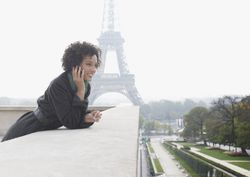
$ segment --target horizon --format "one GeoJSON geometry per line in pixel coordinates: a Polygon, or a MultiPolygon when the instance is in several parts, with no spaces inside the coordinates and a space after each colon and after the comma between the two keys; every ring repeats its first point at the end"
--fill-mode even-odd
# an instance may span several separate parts
{"type": "MultiPolygon", "coordinates": [[[[98,106],[111,105],[115,106],[124,105],[133,105],[133,104],[129,99],[124,96],[118,95],[120,96],[116,97],[110,98],[110,94],[114,94],[112,93],[108,93],[106,94],[101,96],[97,98],[93,105],[90,106],[98,106]]],[[[143,100],[144,102],[144,104],[148,104],[156,102],[167,101],[169,101],[175,103],[183,103],[186,101],[190,100],[194,102],[195,103],[203,102],[204,103],[208,106],[212,104],[212,102],[216,100],[225,96],[235,96],[244,97],[248,95],[243,96],[237,95],[225,95],[221,97],[213,97],[193,98],[185,98],[181,100],[160,99],[158,100],[143,100]]],[[[38,98],[29,98],[9,97],[4,97],[0,96],[0,106],[19,105],[29,105],[32,103],[33,106],[36,105],[36,102],[38,98]],[[1,104],[1,100],[2,102],[5,98],[6,99],[11,102],[9,103],[11,104],[1,104]],[[22,104],[26,102],[30,103],[28,104],[22,104]]]]}

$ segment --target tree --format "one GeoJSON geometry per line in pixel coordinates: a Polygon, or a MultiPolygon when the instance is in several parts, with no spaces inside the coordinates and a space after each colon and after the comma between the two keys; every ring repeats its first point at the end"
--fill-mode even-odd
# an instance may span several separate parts
{"type": "Polygon", "coordinates": [[[236,118],[238,118],[239,117],[241,113],[239,107],[239,103],[241,99],[240,97],[234,96],[224,96],[223,98],[219,98],[218,100],[213,102],[213,107],[210,109],[214,112],[217,112],[221,121],[222,121],[230,127],[230,133],[229,144],[235,145],[235,124],[236,118]]]}
{"type": "Polygon", "coordinates": [[[239,107],[241,112],[240,117],[239,116],[240,121],[249,122],[250,120],[250,96],[246,96],[245,98],[244,96],[240,102],[240,106],[239,107]]]}
{"type": "Polygon", "coordinates": [[[220,144],[222,143],[222,139],[220,135],[220,130],[224,123],[225,122],[223,122],[218,118],[219,116],[214,112],[209,112],[208,115],[208,117],[205,122],[206,138],[207,136],[208,141],[212,142],[214,145],[214,143],[218,143],[220,144]]]}
{"type": "Polygon", "coordinates": [[[170,125],[165,123],[163,123],[162,125],[161,123],[161,128],[164,132],[165,135],[166,133],[166,131],[168,135],[172,135],[173,133],[173,131],[170,125]]]}
{"type": "Polygon", "coordinates": [[[240,111],[241,113],[236,122],[236,145],[240,147],[243,154],[247,154],[246,149],[246,148],[250,148],[250,138],[249,140],[250,134],[250,96],[245,96],[247,97],[242,98],[241,102],[239,104],[240,111]]]}
{"type": "Polygon", "coordinates": [[[150,120],[146,120],[148,121],[145,121],[144,125],[144,129],[146,134],[150,134],[151,131],[154,130],[154,122],[150,120]]]}
{"type": "Polygon", "coordinates": [[[208,115],[208,111],[207,108],[203,107],[194,107],[189,113],[184,116],[184,123],[185,127],[183,132],[183,136],[186,137],[191,137],[196,139],[197,138],[205,142],[203,143],[206,144],[206,141],[204,135],[205,121],[208,115]]]}
{"type": "Polygon", "coordinates": [[[203,102],[201,101],[197,103],[189,99],[187,99],[183,102],[174,102],[166,100],[162,100],[148,103],[141,106],[140,107],[140,116],[142,116],[147,120],[152,120],[152,119],[161,121],[163,123],[167,123],[171,125],[175,124],[177,119],[178,119],[189,112],[191,109],[197,106],[205,105],[204,107],[208,106],[203,102]]]}
{"type": "Polygon", "coordinates": [[[143,129],[142,128],[144,127],[145,121],[144,117],[143,116],[139,116],[139,128],[143,129]]]}
{"type": "Polygon", "coordinates": [[[249,148],[250,148],[250,123],[248,122],[239,122],[237,123],[236,134],[237,134],[236,143],[237,146],[241,147],[242,154],[247,154],[246,149],[249,148]]]}

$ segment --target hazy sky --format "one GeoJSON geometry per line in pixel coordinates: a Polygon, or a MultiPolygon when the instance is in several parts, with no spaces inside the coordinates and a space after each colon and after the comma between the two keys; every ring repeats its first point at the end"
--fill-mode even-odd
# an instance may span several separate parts
{"type": "MultiPolygon", "coordinates": [[[[233,94],[250,95],[250,71],[249,67],[250,55],[250,0],[140,0],[117,0],[117,6],[119,18],[119,30],[125,40],[124,51],[130,72],[135,75],[136,86],[144,101],[161,99],[178,100],[185,98],[193,98],[214,97],[233,94]]],[[[36,98],[44,92],[51,80],[62,72],[61,63],[61,58],[65,48],[72,42],[85,40],[96,44],[101,31],[104,0],[0,0],[0,83],[0,96],[28,98],[36,98]]],[[[111,70],[115,67],[110,64],[111,70]]]]}

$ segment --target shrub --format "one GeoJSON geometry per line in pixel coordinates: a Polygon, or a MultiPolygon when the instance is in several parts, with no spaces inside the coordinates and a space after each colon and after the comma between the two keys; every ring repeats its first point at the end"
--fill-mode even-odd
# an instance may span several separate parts
{"type": "Polygon", "coordinates": [[[246,156],[246,155],[240,152],[239,152],[225,151],[224,153],[230,156],[246,156]]]}
{"type": "Polygon", "coordinates": [[[191,148],[189,146],[185,146],[185,145],[181,148],[185,150],[190,150],[191,148]]]}

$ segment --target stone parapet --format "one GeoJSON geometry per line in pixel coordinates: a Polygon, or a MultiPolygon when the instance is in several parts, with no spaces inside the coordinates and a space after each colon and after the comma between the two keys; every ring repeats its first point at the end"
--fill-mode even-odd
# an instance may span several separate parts
{"type": "MultiPolygon", "coordinates": [[[[4,135],[5,133],[8,129],[20,116],[29,111],[33,111],[36,107],[32,106],[0,106],[0,136],[4,135]]],[[[89,110],[98,110],[103,111],[108,109],[113,107],[110,106],[108,107],[102,106],[91,106],[93,107],[89,107],[89,110]]]]}
{"type": "Polygon", "coordinates": [[[137,171],[138,128],[139,118],[139,107],[135,106],[127,106],[125,107],[118,107],[112,108],[103,112],[103,118],[99,123],[95,123],[92,127],[85,129],[70,130],[63,128],[57,130],[37,132],[32,134],[21,137],[0,143],[0,177],[69,177],[69,176],[78,177],[136,177],[137,171]]]}

